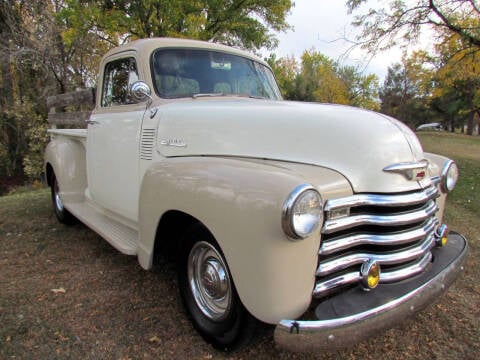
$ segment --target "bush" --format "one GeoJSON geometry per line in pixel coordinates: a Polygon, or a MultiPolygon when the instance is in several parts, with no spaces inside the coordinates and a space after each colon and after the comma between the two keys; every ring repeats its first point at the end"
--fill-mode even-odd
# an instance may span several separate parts
{"type": "Polygon", "coordinates": [[[49,140],[49,137],[47,133],[48,125],[44,119],[38,115],[34,115],[29,124],[28,129],[26,134],[28,147],[23,160],[23,167],[25,175],[31,180],[38,180],[40,177],[43,170],[44,152],[46,146],[49,140]]]}

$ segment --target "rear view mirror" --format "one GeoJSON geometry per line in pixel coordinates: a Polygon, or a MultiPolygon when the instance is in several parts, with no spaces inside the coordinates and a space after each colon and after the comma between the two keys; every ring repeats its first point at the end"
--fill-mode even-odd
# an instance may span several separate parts
{"type": "Polygon", "coordinates": [[[141,81],[136,81],[131,85],[130,90],[131,97],[135,100],[139,102],[141,102],[145,101],[149,99],[151,100],[151,90],[150,88],[145,82],[141,81]]]}

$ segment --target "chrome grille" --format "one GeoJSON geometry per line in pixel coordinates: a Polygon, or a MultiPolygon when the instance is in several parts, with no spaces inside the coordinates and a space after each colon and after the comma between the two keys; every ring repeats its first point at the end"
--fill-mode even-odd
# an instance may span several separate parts
{"type": "Polygon", "coordinates": [[[364,262],[374,260],[380,263],[382,268],[380,283],[390,283],[403,280],[422,272],[427,268],[432,259],[431,249],[436,245],[435,231],[439,223],[435,215],[438,210],[435,200],[439,195],[437,188],[433,185],[423,190],[415,192],[389,195],[377,194],[359,194],[344,198],[328,200],[325,206],[325,222],[322,229],[322,240],[319,252],[319,262],[316,274],[317,279],[313,293],[314,298],[321,298],[346,286],[356,284],[361,281],[360,267],[364,262]]]}

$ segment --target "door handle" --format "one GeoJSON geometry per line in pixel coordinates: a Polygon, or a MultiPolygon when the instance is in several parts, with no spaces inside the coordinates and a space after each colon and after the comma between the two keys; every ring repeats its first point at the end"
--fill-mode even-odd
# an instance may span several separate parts
{"type": "Polygon", "coordinates": [[[99,124],[99,122],[95,120],[88,120],[86,121],[88,125],[95,125],[99,124]]]}

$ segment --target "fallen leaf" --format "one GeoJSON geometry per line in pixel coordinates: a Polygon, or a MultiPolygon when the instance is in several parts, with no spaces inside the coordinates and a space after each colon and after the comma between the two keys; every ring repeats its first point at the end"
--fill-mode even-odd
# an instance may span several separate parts
{"type": "Polygon", "coordinates": [[[57,289],[51,289],[52,292],[56,294],[61,293],[66,293],[66,290],[62,287],[61,287],[57,289]]]}
{"type": "Polygon", "coordinates": [[[150,342],[160,343],[160,339],[156,336],[154,336],[150,338],[149,341],[150,342]]]}

